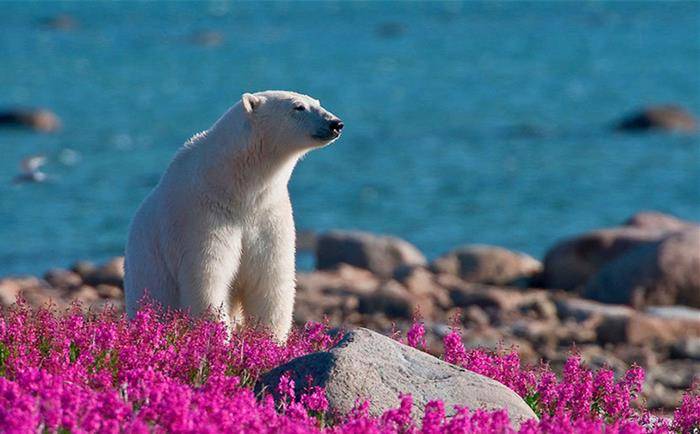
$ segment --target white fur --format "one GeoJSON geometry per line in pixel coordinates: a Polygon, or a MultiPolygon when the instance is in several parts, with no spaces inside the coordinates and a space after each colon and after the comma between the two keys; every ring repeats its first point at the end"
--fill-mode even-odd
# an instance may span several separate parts
{"type": "Polygon", "coordinates": [[[254,94],[246,94],[208,130],[196,135],[181,148],[155,188],[142,203],[132,222],[126,248],[125,267],[125,291],[128,316],[133,317],[145,292],[166,307],[190,310],[195,316],[209,308],[219,311],[228,324],[257,321],[266,326],[282,341],[291,327],[295,288],[295,231],[287,185],[297,160],[309,150],[331,143],[336,137],[316,138],[329,132],[328,122],[337,118],[322,108],[318,101],[304,95],[281,91],[268,91],[254,94]],[[302,105],[305,111],[294,110],[302,105]]]}

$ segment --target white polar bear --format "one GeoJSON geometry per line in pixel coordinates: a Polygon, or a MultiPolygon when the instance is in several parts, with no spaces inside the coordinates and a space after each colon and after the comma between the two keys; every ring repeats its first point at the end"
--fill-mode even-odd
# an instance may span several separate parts
{"type": "Polygon", "coordinates": [[[142,203],[131,224],[125,255],[125,293],[128,316],[133,317],[145,292],[166,307],[189,310],[194,316],[210,308],[218,310],[228,324],[255,321],[269,328],[278,340],[284,340],[291,326],[295,291],[295,229],[287,185],[296,163],[307,151],[329,144],[340,136],[343,124],[337,117],[320,106],[319,101],[308,96],[286,91],[267,91],[253,94],[247,93],[208,130],[194,136],[178,152],[155,188],[142,203]]]}

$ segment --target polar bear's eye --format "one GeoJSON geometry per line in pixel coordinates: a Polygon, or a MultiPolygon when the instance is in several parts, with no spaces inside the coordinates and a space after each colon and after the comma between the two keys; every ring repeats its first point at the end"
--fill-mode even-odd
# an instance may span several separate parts
{"type": "Polygon", "coordinates": [[[295,111],[304,111],[306,110],[305,106],[301,105],[295,105],[294,108],[295,111]]]}

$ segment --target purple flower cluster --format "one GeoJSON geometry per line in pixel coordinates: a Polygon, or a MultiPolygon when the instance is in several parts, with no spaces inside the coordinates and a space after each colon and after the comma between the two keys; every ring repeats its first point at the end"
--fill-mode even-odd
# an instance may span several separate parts
{"type": "MultiPolygon", "coordinates": [[[[336,433],[514,433],[505,411],[490,412],[460,408],[448,412],[440,402],[429,403],[419,424],[411,417],[412,397],[402,395],[400,406],[377,417],[370,415],[368,402],[359,402],[349,414],[334,414],[329,408],[324,389],[310,386],[298,395],[290,377],[281,381],[277,391],[281,397],[276,403],[270,394],[256,395],[252,388],[260,374],[293,358],[331,347],[340,336],[331,337],[327,325],[312,322],[294,330],[285,345],[279,345],[262,330],[250,329],[228,335],[222,324],[211,318],[192,318],[180,313],[165,313],[146,305],[131,322],[109,310],[99,314],[84,314],[77,308],[60,315],[45,309],[34,311],[21,302],[0,316],[0,433],[158,432],[199,433],[217,432],[336,433]]],[[[464,348],[457,330],[445,337],[445,359],[503,382],[521,395],[542,418],[522,424],[519,433],[689,433],[700,428],[700,396],[689,392],[671,421],[652,417],[634,406],[644,375],[641,369],[632,367],[624,378],[616,380],[610,370],[589,371],[575,355],[568,361],[561,381],[544,366],[534,369],[523,368],[515,354],[496,354],[464,348]]],[[[425,329],[417,322],[408,333],[408,344],[421,348],[425,347],[425,329]]]]}

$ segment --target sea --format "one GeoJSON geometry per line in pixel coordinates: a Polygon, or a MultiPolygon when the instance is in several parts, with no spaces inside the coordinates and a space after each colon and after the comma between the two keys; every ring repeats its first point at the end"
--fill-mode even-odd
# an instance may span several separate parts
{"type": "MultiPolygon", "coordinates": [[[[656,210],[700,221],[700,136],[696,133],[659,132],[621,133],[612,128],[620,118],[649,105],[676,104],[700,117],[700,3],[696,2],[113,2],[19,2],[0,3],[0,110],[21,107],[49,109],[61,118],[62,130],[50,135],[17,128],[0,128],[0,275],[37,274],[81,260],[99,261],[123,253],[129,221],[178,148],[193,134],[206,129],[244,93],[276,88],[311,94],[346,123],[342,138],[329,147],[312,152],[298,164],[289,186],[298,230],[318,232],[336,228],[361,230],[401,237],[415,244],[431,259],[462,244],[494,244],[540,257],[558,240],[596,228],[619,224],[639,210],[656,210]],[[15,182],[23,158],[44,155],[45,183],[15,182]]],[[[310,254],[299,255],[300,269],[314,267],[310,254]]]]}

